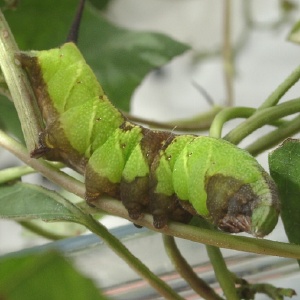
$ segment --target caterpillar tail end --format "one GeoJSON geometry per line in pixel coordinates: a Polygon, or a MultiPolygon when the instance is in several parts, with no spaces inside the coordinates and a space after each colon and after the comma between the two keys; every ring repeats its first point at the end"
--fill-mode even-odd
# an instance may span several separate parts
{"type": "Polygon", "coordinates": [[[276,225],[278,221],[278,216],[279,214],[277,209],[271,206],[260,206],[253,210],[252,217],[251,234],[257,237],[263,237],[267,235],[273,230],[276,225]]]}
{"type": "Polygon", "coordinates": [[[207,191],[208,199],[207,204],[209,212],[214,224],[218,226],[221,230],[232,233],[246,232],[256,237],[263,237],[269,234],[275,227],[277,223],[280,211],[280,203],[276,186],[270,176],[266,172],[262,173],[263,179],[252,183],[245,183],[232,177],[216,174],[210,178],[207,187],[207,191]]]}

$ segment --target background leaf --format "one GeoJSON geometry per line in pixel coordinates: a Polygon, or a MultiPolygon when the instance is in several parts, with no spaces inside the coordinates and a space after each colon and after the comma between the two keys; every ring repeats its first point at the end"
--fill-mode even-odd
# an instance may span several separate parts
{"type": "Polygon", "coordinates": [[[59,254],[55,252],[50,252],[37,255],[28,255],[20,257],[9,257],[0,259],[1,272],[0,273],[0,291],[1,299],[12,300],[31,300],[35,299],[52,300],[63,300],[67,299],[78,300],[86,299],[93,300],[97,300],[106,299],[96,287],[90,279],[84,277],[77,271],[73,267],[68,261],[59,254]]]}
{"type": "Polygon", "coordinates": [[[300,231],[295,229],[300,229],[300,155],[300,141],[295,139],[287,139],[284,143],[269,155],[269,160],[270,172],[278,187],[281,201],[281,207],[282,211],[281,214],[285,230],[289,240],[291,243],[300,244],[300,231]]]}
{"type": "Polygon", "coordinates": [[[13,103],[9,101],[4,97],[0,95],[0,108],[1,106],[0,113],[0,127],[3,131],[8,132],[15,136],[18,140],[24,142],[24,139],[17,113],[13,103]]]}
{"type": "Polygon", "coordinates": [[[111,1],[112,0],[90,0],[91,3],[97,8],[101,10],[102,10],[106,9],[111,1]]]}
{"type": "MultiPolygon", "coordinates": [[[[190,47],[161,34],[132,31],[115,26],[106,20],[100,12],[92,5],[88,5],[84,12],[79,41],[79,47],[88,62],[94,70],[110,99],[119,108],[128,111],[130,106],[130,98],[136,88],[150,71],[165,64],[175,56],[181,54],[190,47]]],[[[6,11],[5,15],[19,45],[22,50],[34,49],[38,50],[56,47],[64,43],[73,19],[78,1],[70,0],[28,0],[20,2],[16,11],[6,11]]]]}
{"type": "Polygon", "coordinates": [[[0,218],[15,219],[19,220],[22,219],[40,219],[46,221],[69,221],[84,224],[84,215],[77,207],[57,193],[35,185],[18,182],[13,185],[6,185],[0,186],[0,218]]]}

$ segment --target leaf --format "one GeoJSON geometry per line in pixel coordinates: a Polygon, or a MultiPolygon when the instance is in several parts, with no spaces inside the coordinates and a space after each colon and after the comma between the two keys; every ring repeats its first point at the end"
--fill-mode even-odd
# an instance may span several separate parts
{"type": "Polygon", "coordinates": [[[1,299],[14,300],[30,300],[34,299],[53,300],[66,300],[64,299],[80,300],[84,299],[95,300],[107,299],[95,286],[91,280],[81,275],[78,271],[74,269],[70,262],[56,252],[49,252],[47,253],[4,258],[0,259],[1,270],[0,275],[0,291],[1,299]]]}
{"type": "Polygon", "coordinates": [[[291,243],[300,244],[300,217],[299,219],[300,213],[300,141],[295,139],[287,139],[286,141],[269,155],[269,162],[270,172],[278,187],[281,201],[281,214],[285,230],[289,240],[291,243]]]}
{"type": "MultiPolygon", "coordinates": [[[[175,56],[181,54],[190,47],[161,34],[141,32],[123,29],[108,22],[94,6],[87,6],[84,13],[79,41],[79,47],[95,72],[109,97],[116,106],[124,110],[129,110],[129,103],[132,93],[150,71],[165,64],[175,56]]],[[[76,11],[77,1],[71,0],[62,1],[58,0],[27,0],[20,3],[17,10],[13,12],[9,11],[4,13],[21,49],[26,50],[35,48],[36,50],[53,48],[64,43],[76,11]]]]}
{"type": "Polygon", "coordinates": [[[113,2],[110,0],[90,0],[88,1],[94,5],[94,6],[100,10],[104,10],[109,6],[110,2],[113,2]]]}
{"type": "Polygon", "coordinates": [[[300,19],[299,21],[295,23],[291,31],[288,36],[288,40],[292,42],[300,44],[300,19]]]}
{"type": "MultiPolygon", "coordinates": [[[[87,53],[84,48],[81,48],[86,57],[88,63],[92,65],[98,76],[99,74],[100,82],[111,100],[118,108],[129,111],[129,100],[133,92],[151,70],[159,68],[171,60],[174,56],[179,55],[186,51],[189,47],[172,39],[167,37],[163,34],[153,33],[136,32],[120,29],[111,25],[103,19],[100,27],[103,31],[111,33],[108,38],[100,31],[95,32],[95,47],[87,53]]],[[[83,35],[82,42],[88,44],[87,33],[83,35]]]]}
{"type": "Polygon", "coordinates": [[[85,225],[84,214],[76,206],[55,192],[46,189],[35,185],[19,182],[13,185],[6,185],[0,186],[0,218],[15,219],[19,220],[38,219],[51,222],[54,221],[67,221],[79,223],[85,225]]]}
{"type": "Polygon", "coordinates": [[[12,134],[19,140],[23,142],[24,142],[24,139],[17,113],[13,104],[13,103],[4,98],[4,97],[0,96],[0,108],[1,106],[0,113],[0,127],[3,131],[8,132],[12,134]]]}

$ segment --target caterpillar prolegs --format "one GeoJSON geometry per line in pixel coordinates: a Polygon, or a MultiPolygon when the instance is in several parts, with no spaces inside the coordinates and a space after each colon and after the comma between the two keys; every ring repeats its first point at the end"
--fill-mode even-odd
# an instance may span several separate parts
{"type": "Polygon", "coordinates": [[[19,60],[29,75],[45,124],[45,130],[40,134],[40,146],[31,153],[36,157],[42,156],[49,160],[61,161],[85,176],[86,200],[91,204],[99,200],[104,194],[120,199],[128,211],[130,218],[136,220],[144,213],[152,213],[155,227],[162,228],[171,220],[187,223],[193,215],[199,215],[209,220],[221,229],[232,233],[247,232],[257,236],[263,236],[272,231],[277,222],[280,206],[275,184],[271,178],[250,154],[223,140],[209,137],[188,135],[176,135],[170,132],[150,130],[130,122],[112,105],[105,95],[93,72],[86,63],[80,52],[73,43],[67,43],[60,48],[44,51],[35,51],[19,54],[19,60]]]}

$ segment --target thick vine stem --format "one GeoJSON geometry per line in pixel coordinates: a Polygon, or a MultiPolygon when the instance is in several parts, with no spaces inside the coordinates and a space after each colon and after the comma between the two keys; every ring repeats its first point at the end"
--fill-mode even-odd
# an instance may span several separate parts
{"type": "Polygon", "coordinates": [[[155,275],[137,258],[133,254],[114,236],[100,223],[90,216],[86,215],[86,222],[85,224],[87,228],[97,235],[101,237],[106,244],[120,257],[134,270],[142,277],[155,289],[166,299],[175,300],[181,300],[185,299],[179,295],[169,286],[165,282],[155,275]]]}
{"type": "Polygon", "coordinates": [[[277,145],[285,139],[295,134],[300,131],[300,115],[287,122],[278,128],[267,134],[258,139],[250,145],[247,147],[245,149],[254,156],[256,156],[261,153],[277,145]]]}
{"type": "Polygon", "coordinates": [[[203,298],[207,300],[225,300],[217,294],[205,281],[198,277],[189,264],[184,258],[181,254],[175,242],[174,237],[165,235],[162,235],[165,248],[166,252],[168,255],[178,273],[181,275],[195,292],[203,298]]]}
{"type": "Polygon", "coordinates": [[[227,299],[235,300],[239,300],[240,298],[238,297],[233,276],[231,276],[231,272],[228,269],[225,262],[220,249],[219,248],[206,245],[207,252],[211,262],[214,269],[215,274],[220,285],[227,299]]]}
{"type": "Polygon", "coordinates": [[[145,124],[151,128],[157,128],[165,130],[188,131],[204,131],[209,129],[213,120],[218,113],[222,111],[223,107],[215,105],[209,111],[194,116],[190,118],[184,119],[173,120],[168,122],[160,122],[147,119],[134,116],[126,112],[122,112],[124,116],[125,116],[129,119],[134,122],[145,124]]]}
{"type": "Polygon", "coordinates": [[[25,73],[16,63],[15,54],[19,51],[9,27],[1,11],[0,12],[0,66],[9,89],[17,111],[18,113],[27,146],[28,149],[33,150],[38,141],[38,135],[42,127],[42,123],[39,110],[35,104],[33,91],[25,73]]]}
{"type": "MultiPolygon", "coordinates": [[[[225,122],[232,119],[239,118],[250,118],[244,122],[237,127],[228,134],[226,135],[225,139],[235,144],[237,144],[244,138],[255,130],[266,124],[273,124],[279,117],[275,118],[272,114],[271,118],[269,114],[270,110],[264,110],[266,109],[270,109],[276,105],[282,97],[300,78],[300,66],[298,66],[284,81],[283,83],[279,85],[263,103],[257,110],[249,108],[242,107],[238,107],[230,108],[225,109],[218,114],[214,120],[210,129],[210,136],[217,137],[221,137],[222,128],[225,122]],[[268,117],[265,122],[262,120],[264,115],[268,117]],[[264,111],[264,113],[260,114],[261,111],[264,111]],[[249,122],[250,123],[252,127],[249,126],[249,122]],[[258,121],[255,121],[257,117],[258,121]],[[252,115],[252,118],[249,117],[252,115]]],[[[297,110],[287,113],[283,113],[282,117],[287,115],[292,114],[297,112],[297,110]]],[[[273,112],[276,117],[277,111],[273,112]]],[[[279,104],[276,108],[280,106],[279,104]]]]}
{"type": "MultiPolygon", "coordinates": [[[[167,226],[161,230],[157,230],[153,225],[153,218],[145,213],[142,219],[135,220],[136,224],[165,234],[197,242],[222,248],[233,249],[239,251],[290,258],[300,259],[300,246],[286,243],[272,241],[239,236],[234,236],[218,231],[209,230],[194,226],[190,226],[183,224],[172,222],[167,226]]],[[[38,160],[30,158],[26,148],[17,142],[0,130],[0,145],[17,156],[17,157],[53,182],[70,192],[75,194],[84,199],[85,188],[83,183],[60,171],[46,162],[40,159],[38,160]]],[[[114,215],[130,220],[128,213],[120,201],[109,198],[99,200],[97,204],[97,208],[114,215]]]]}
{"type": "Polygon", "coordinates": [[[9,168],[2,170],[0,170],[0,184],[2,184],[9,181],[18,179],[24,175],[25,175],[36,172],[35,171],[35,170],[28,166],[18,166],[20,167],[15,167],[9,168]]]}
{"type": "MultiPolygon", "coordinates": [[[[224,125],[227,121],[239,118],[248,118],[254,114],[257,110],[253,108],[247,107],[229,107],[224,109],[217,114],[211,125],[210,130],[210,136],[213,137],[217,138],[221,138],[222,134],[222,130],[224,125]]],[[[289,122],[282,119],[278,119],[280,120],[274,120],[267,124],[270,125],[277,127],[283,126],[287,124],[289,122]]]]}
{"type": "Polygon", "coordinates": [[[284,103],[278,105],[274,107],[270,107],[263,109],[259,110],[254,114],[242,123],[228,133],[224,138],[226,140],[234,144],[240,143],[243,139],[249,135],[254,131],[259,128],[267,124],[269,124],[277,120],[286,116],[294,114],[300,111],[300,98],[295,98],[297,99],[290,100],[284,103]]]}
{"type": "Polygon", "coordinates": [[[65,189],[82,198],[84,198],[85,189],[84,184],[80,182],[72,177],[61,171],[56,167],[49,163],[41,159],[37,159],[31,158],[26,147],[16,141],[1,130],[0,131],[0,146],[4,148],[13,154],[21,160],[27,165],[34,169],[42,174],[51,181],[65,188],[65,189]]]}
{"type": "Polygon", "coordinates": [[[254,108],[246,107],[229,107],[224,109],[218,114],[217,114],[211,125],[210,129],[209,136],[217,138],[220,138],[222,134],[222,130],[223,126],[227,121],[238,118],[247,118],[254,114],[256,110],[254,108]]]}

